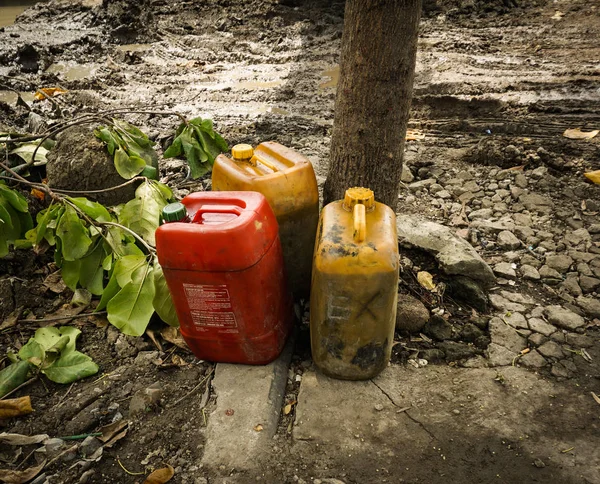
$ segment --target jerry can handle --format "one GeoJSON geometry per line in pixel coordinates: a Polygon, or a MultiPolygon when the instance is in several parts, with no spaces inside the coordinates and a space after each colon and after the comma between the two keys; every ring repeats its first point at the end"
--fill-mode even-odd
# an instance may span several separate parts
{"type": "Polygon", "coordinates": [[[256,162],[257,160],[261,162],[262,164],[266,166],[274,172],[275,172],[279,171],[277,167],[275,165],[268,161],[254,154],[250,162],[251,163],[255,166],[256,166],[256,162]]]}
{"type": "Polygon", "coordinates": [[[238,216],[242,214],[242,210],[241,207],[233,205],[203,205],[198,209],[193,218],[192,223],[198,223],[204,213],[219,213],[234,214],[238,216]]]}
{"type": "Polygon", "coordinates": [[[354,241],[358,243],[364,241],[366,237],[366,209],[364,204],[357,203],[354,207],[353,212],[354,231],[353,235],[354,241]]]}

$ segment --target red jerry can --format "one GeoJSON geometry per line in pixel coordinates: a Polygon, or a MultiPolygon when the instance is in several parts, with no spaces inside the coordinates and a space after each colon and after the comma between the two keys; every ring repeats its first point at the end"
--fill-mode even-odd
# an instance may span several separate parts
{"type": "Polygon", "coordinates": [[[292,301],[287,289],[277,222],[273,212],[263,195],[256,192],[202,192],[190,194],[179,203],[168,205],[163,211],[164,224],[156,230],[156,250],[179,318],[181,334],[197,358],[211,361],[250,364],[266,364],[275,359],[282,350],[292,325],[292,301]]]}

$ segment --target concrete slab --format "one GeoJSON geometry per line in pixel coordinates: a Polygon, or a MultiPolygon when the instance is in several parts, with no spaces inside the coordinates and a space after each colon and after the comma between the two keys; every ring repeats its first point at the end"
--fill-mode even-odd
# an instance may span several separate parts
{"type": "Polygon", "coordinates": [[[588,391],[573,384],[567,385],[547,380],[529,370],[513,367],[495,369],[460,369],[441,366],[430,366],[419,369],[393,365],[372,381],[362,382],[335,381],[315,372],[305,372],[301,385],[293,434],[295,451],[304,456],[319,455],[312,465],[316,475],[325,475],[328,469],[336,469],[337,476],[349,482],[495,482],[504,483],[523,482],[600,483],[600,421],[597,417],[599,408],[588,391]],[[582,425],[583,420],[593,424],[582,425]]]}
{"type": "Polygon", "coordinates": [[[208,421],[205,451],[201,462],[204,467],[217,469],[223,466],[229,470],[251,470],[260,464],[259,454],[269,451],[268,445],[276,431],[284,397],[288,370],[293,348],[293,338],[290,338],[280,357],[271,364],[262,366],[254,366],[230,364],[217,364],[212,384],[213,390],[217,397],[216,406],[208,421]]]}

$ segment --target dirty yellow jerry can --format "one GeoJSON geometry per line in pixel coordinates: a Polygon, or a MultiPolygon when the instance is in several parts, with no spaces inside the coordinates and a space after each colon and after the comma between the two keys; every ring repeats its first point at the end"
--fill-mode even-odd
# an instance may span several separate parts
{"type": "Polygon", "coordinates": [[[309,297],[311,278],[312,258],[319,215],[319,200],[317,182],[312,164],[305,156],[276,142],[263,142],[254,149],[248,144],[239,144],[232,148],[232,159],[224,155],[219,155],[215,161],[212,174],[212,189],[216,191],[257,191],[265,196],[277,219],[284,260],[289,286],[295,297],[309,297]]]}
{"type": "Polygon", "coordinates": [[[386,367],[390,358],[394,335],[399,273],[399,262],[395,213],[386,205],[376,202],[372,190],[364,188],[352,188],[346,191],[344,200],[331,203],[324,207],[320,218],[313,262],[310,314],[310,328],[312,355],[316,365],[326,375],[340,379],[359,380],[372,378],[386,367]]]}

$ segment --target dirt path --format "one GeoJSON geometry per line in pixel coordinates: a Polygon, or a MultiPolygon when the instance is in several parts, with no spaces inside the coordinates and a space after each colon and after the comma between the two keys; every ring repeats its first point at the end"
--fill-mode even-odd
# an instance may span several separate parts
{"type": "MultiPolygon", "coordinates": [[[[599,314],[584,310],[584,301],[598,300],[600,272],[599,187],[586,182],[582,172],[600,168],[600,136],[590,141],[568,140],[561,135],[566,128],[598,129],[600,124],[600,22],[598,1],[521,2],[523,7],[503,6],[511,2],[457,1],[430,2],[422,23],[411,127],[423,130],[426,139],[407,143],[405,186],[399,197],[399,213],[424,215],[448,226],[464,206],[470,229],[459,227],[500,277],[490,309],[483,313],[482,340],[467,341],[464,330],[472,312],[448,304],[453,336],[432,342],[398,333],[391,375],[403,375],[415,349],[432,364],[451,365],[423,369],[423,374],[443,375],[418,387],[424,404],[433,403],[429,395],[442,393],[453,410],[462,401],[455,380],[477,392],[500,389],[512,414],[531,426],[544,453],[518,441],[517,427],[502,428],[456,413],[459,426],[477,423],[478,435],[451,427],[436,443],[451,460],[450,467],[437,460],[440,452],[424,445],[397,455],[376,453],[390,434],[376,434],[350,459],[337,447],[318,447],[294,435],[295,411],[282,416],[274,447],[259,473],[200,468],[206,423],[215,402],[195,386],[213,368],[166,341],[160,352],[148,338],[125,338],[100,318],[79,320],[83,332],[81,346],[101,367],[100,379],[91,378],[68,387],[38,382],[27,388],[37,410],[33,416],[8,422],[7,431],[65,436],[92,431],[121,417],[131,422],[128,434],[96,463],[67,452],[46,474],[54,482],[142,482],[138,473],[169,463],[177,469],[173,482],[311,482],[334,477],[346,483],[385,482],[371,467],[385,468],[387,482],[467,482],[520,482],[583,482],[600,482],[588,449],[579,452],[579,445],[598,446],[598,409],[589,392],[600,394],[599,314]],[[540,400],[534,403],[490,378],[495,369],[451,369],[456,366],[488,366],[494,364],[487,344],[499,341],[486,320],[508,312],[523,313],[525,343],[532,351],[550,341],[560,345],[560,353],[517,362],[531,373],[509,373],[535,387],[540,400]],[[546,336],[529,328],[545,308],[558,303],[586,319],[577,330],[555,329],[546,336]],[[572,258],[564,269],[556,258],[557,274],[543,270],[554,255],[572,258]],[[498,234],[506,229],[524,243],[511,250],[498,234]],[[532,304],[513,303],[502,291],[531,298],[532,304]],[[522,194],[542,195],[544,203],[529,205],[522,194]],[[569,412],[564,416],[551,405],[556,395],[569,412]],[[516,265],[515,277],[500,272],[499,264],[516,265]],[[175,353],[188,365],[166,367],[175,353]],[[534,268],[538,279],[524,277],[523,265],[534,268]],[[403,471],[416,456],[421,467],[403,471]],[[140,402],[146,411],[134,414],[140,402]],[[592,359],[583,358],[582,347],[592,359]]],[[[304,152],[314,164],[321,187],[325,178],[334,104],[343,1],[152,1],[152,23],[140,26],[127,16],[106,18],[96,0],[52,1],[27,10],[14,25],[0,29],[0,84],[16,89],[31,104],[35,88],[60,85],[70,92],[58,99],[60,113],[47,101],[31,105],[44,122],[85,112],[125,106],[151,107],[211,118],[230,144],[273,139],[304,152]]],[[[56,295],[43,286],[51,258],[22,255],[0,261],[3,315],[22,305],[41,318],[71,299],[67,293],[56,295]]],[[[0,85],[0,129],[30,130],[35,116],[16,104],[16,94],[0,85]]],[[[313,376],[305,326],[300,330],[285,401],[298,400],[303,375],[313,376]]],[[[160,117],[133,115],[129,118],[160,142],[177,121],[160,117]]],[[[23,325],[0,333],[0,353],[25,342],[37,327],[23,325]]],[[[185,176],[181,164],[171,161],[162,167],[163,179],[175,187],[185,176]]],[[[405,251],[411,263],[444,279],[432,262],[417,252],[405,251]]],[[[178,196],[210,186],[206,180],[177,188],[178,196]]],[[[435,423],[435,415],[420,408],[417,418],[435,423]]],[[[384,373],[390,392],[402,393],[384,373]]],[[[338,397],[352,403],[351,387],[338,397]]],[[[333,404],[324,398],[313,405],[333,404]]],[[[303,413],[312,404],[305,397],[303,413]]],[[[339,411],[336,418],[351,418],[339,411]]]]}

